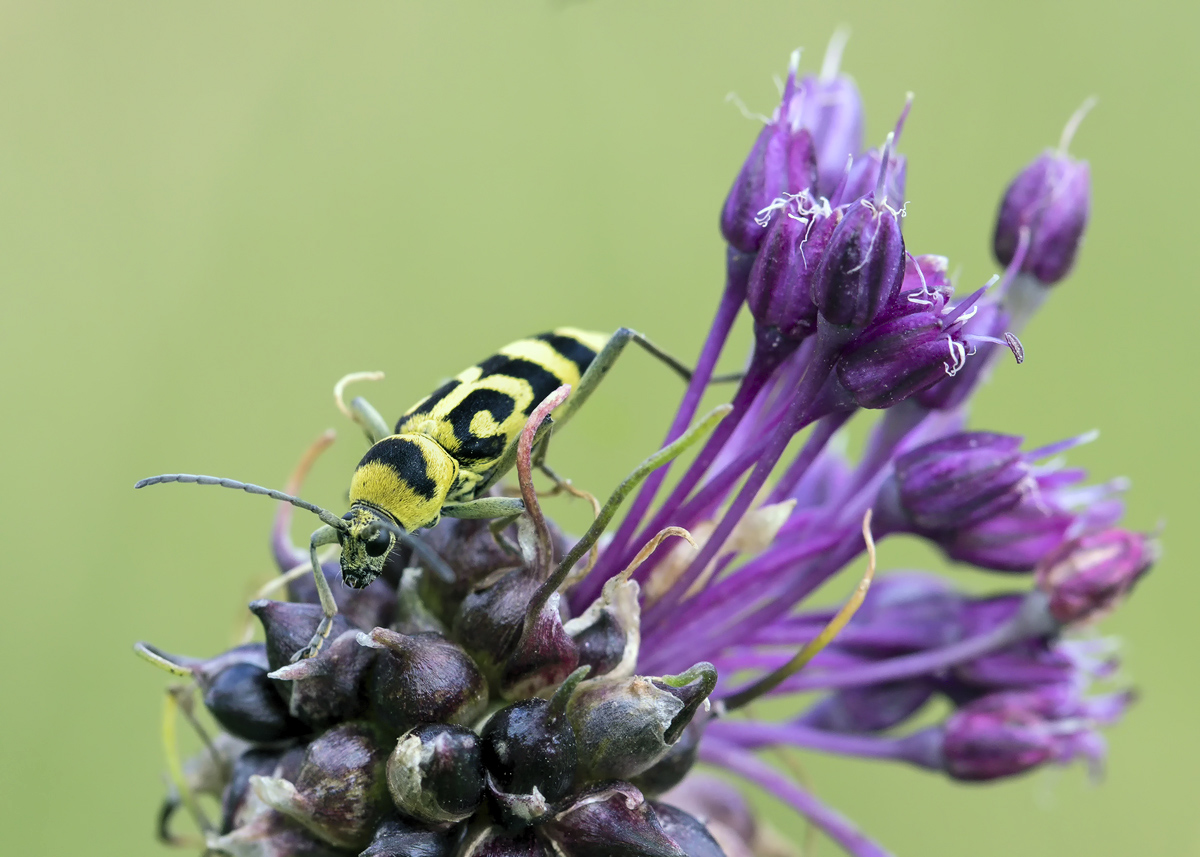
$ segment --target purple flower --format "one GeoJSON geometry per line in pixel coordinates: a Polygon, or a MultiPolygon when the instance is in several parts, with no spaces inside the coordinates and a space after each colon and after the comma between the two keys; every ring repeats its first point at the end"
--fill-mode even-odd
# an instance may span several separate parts
{"type": "Polygon", "coordinates": [[[861,328],[873,321],[899,290],[904,276],[906,258],[904,241],[899,224],[901,214],[889,205],[885,194],[872,194],[851,203],[830,237],[812,285],[812,298],[825,321],[837,326],[861,328]]]}
{"type": "Polygon", "coordinates": [[[1090,167],[1086,161],[1078,161],[1067,155],[1067,148],[1079,123],[1095,102],[1089,99],[1069,121],[1057,150],[1048,150],[1017,175],[1005,193],[997,218],[993,243],[994,254],[1001,265],[1008,265],[1017,253],[1022,228],[1030,229],[1030,244],[1021,270],[1045,285],[1053,285],[1065,277],[1073,265],[1090,213],[1090,167]]]}
{"type": "MultiPolygon", "coordinates": [[[[978,341],[997,342],[994,337],[968,333],[965,326],[978,312],[977,304],[985,290],[980,290],[953,307],[946,307],[949,291],[923,288],[909,292],[901,291],[893,301],[893,308],[856,337],[843,353],[837,365],[838,378],[858,406],[871,409],[888,408],[945,379],[952,379],[968,366],[968,358],[976,354],[978,341]]],[[[1021,363],[1024,354],[1013,338],[1007,343],[1021,363]]]]}
{"type": "Polygon", "coordinates": [[[898,458],[895,464],[895,481],[899,508],[889,512],[905,519],[918,531],[933,532],[954,530],[986,520],[1015,506],[1032,484],[1027,464],[1019,449],[1022,438],[986,432],[956,434],[925,445],[898,458]]]}
{"type": "Polygon", "coordinates": [[[1155,543],[1142,534],[1120,529],[1112,529],[1071,540],[1043,558],[1036,571],[1037,585],[1050,595],[1050,611],[1059,622],[1068,624],[1091,621],[1110,612],[1128,594],[1135,584],[1153,565],[1158,553],[1155,543]]]}
{"type": "Polygon", "coordinates": [[[799,126],[793,117],[793,103],[804,95],[797,89],[795,78],[799,56],[798,51],[793,57],[781,103],[760,133],[730,190],[721,212],[720,225],[722,233],[729,244],[743,253],[756,253],[765,236],[765,230],[758,220],[759,214],[777,198],[785,194],[795,194],[812,186],[816,176],[816,157],[812,137],[808,130],[799,126]]]}
{"type": "Polygon", "coordinates": [[[1117,719],[1132,699],[1127,693],[1082,700],[1070,686],[1054,686],[1039,691],[1000,693],[981,698],[952,715],[944,726],[943,756],[946,773],[956,779],[974,781],[992,780],[1023,773],[1048,762],[1062,764],[1081,757],[1095,764],[1103,758],[1104,742],[1094,728],[1117,719]]]}
{"type": "Polygon", "coordinates": [[[831,38],[819,76],[805,76],[799,87],[801,95],[792,102],[791,118],[794,123],[810,132],[815,146],[818,176],[814,195],[831,197],[843,178],[848,160],[859,155],[862,147],[864,116],[860,94],[853,80],[838,70],[846,39],[845,31],[840,31],[831,38]]]}
{"type": "MultiPolygon", "coordinates": [[[[1087,212],[1087,170],[1060,153],[1041,158],[1009,188],[997,228],[997,254],[1008,268],[999,284],[954,302],[945,256],[908,254],[900,227],[907,162],[894,152],[909,105],[882,149],[861,152],[863,109],[853,82],[836,70],[843,42],[836,36],[821,76],[799,78],[795,55],[780,102],[735,180],[720,217],[727,249],[724,292],[663,446],[622,481],[581,538],[568,538],[551,525],[532,482],[536,433],[570,392],[563,386],[535,405],[516,446],[517,483],[525,509],[515,522],[445,521],[400,551],[371,589],[338,598],[339,614],[320,657],[287,663],[322,618],[315,589],[294,579],[310,559],[287,538],[291,507],[277,518],[272,548],[295,603],[255,600],[267,642],[195,662],[140,646],[142,657],[196,684],[225,733],[190,766],[163,808],[162,835],[176,807],[197,805],[186,792],[206,790],[222,800],[221,825],[207,844],[219,851],[423,853],[749,857],[764,844],[748,805],[691,772],[699,759],[785,799],[854,857],[886,857],[887,851],[756,751],[781,746],[916,766],[967,781],[991,780],[1081,758],[1097,766],[1105,750],[1098,729],[1120,719],[1132,693],[1085,694],[1095,682],[1114,683],[1119,665],[1108,639],[1071,639],[1072,630],[1118,606],[1158,555],[1151,539],[1119,528],[1121,481],[1091,486],[1055,458],[1091,434],[1023,453],[1017,435],[966,429],[968,407],[1003,346],[1023,357],[1015,336],[1074,258],[1087,212]],[[914,535],[973,568],[1035,574],[1002,578],[1011,588],[981,596],[922,571],[877,571],[876,541],[894,534],[914,535]],[[754,346],[731,402],[698,421],[695,416],[743,303],[755,322],[754,346]],[[882,410],[859,457],[848,456],[841,431],[863,409],[882,410]],[[809,597],[848,568],[858,583],[840,608],[812,607],[809,597]],[[669,460],[703,438],[705,442],[659,500],[669,460]],[[756,700],[771,700],[772,720],[747,714],[756,700]],[[637,488],[615,533],[604,530],[637,488]],[[950,712],[930,726],[931,702],[950,712]]],[[[288,488],[295,494],[315,446],[288,488]]]]}
{"type": "Polygon", "coordinates": [[[755,320],[760,346],[769,348],[768,332],[774,331],[781,340],[795,345],[817,330],[817,308],[812,298],[812,283],[831,236],[841,216],[841,212],[832,210],[827,201],[815,199],[806,192],[793,197],[780,198],[767,208],[770,226],[750,273],[747,304],[755,320]]]}

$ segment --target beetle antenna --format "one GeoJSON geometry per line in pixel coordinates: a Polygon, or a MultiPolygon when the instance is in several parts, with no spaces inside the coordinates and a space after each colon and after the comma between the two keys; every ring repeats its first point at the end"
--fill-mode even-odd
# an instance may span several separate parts
{"type": "Polygon", "coordinates": [[[138,481],[133,488],[138,489],[151,485],[177,482],[217,486],[241,490],[251,494],[264,495],[279,500],[285,501],[295,506],[314,513],[326,524],[342,532],[348,530],[348,523],[333,513],[307,501],[280,491],[234,480],[204,475],[182,474],[163,474],[138,481]]]}

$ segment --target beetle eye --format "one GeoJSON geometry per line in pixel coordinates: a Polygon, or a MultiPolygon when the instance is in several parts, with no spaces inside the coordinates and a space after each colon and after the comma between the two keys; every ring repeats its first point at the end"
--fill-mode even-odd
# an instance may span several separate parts
{"type": "Polygon", "coordinates": [[[379,557],[385,554],[389,549],[391,542],[391,534],[385,530],[377,530],[371,537],[365,540],[364,549],[369,556],[375,557],[379,557]]]}

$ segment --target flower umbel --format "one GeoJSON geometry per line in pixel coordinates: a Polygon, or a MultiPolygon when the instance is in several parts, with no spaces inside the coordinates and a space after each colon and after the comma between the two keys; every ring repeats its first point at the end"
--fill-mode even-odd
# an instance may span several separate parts
{"type": "MultiPolygon", "coordinates": [[[[265,637],[206,659],[179,657],[139,643],[138,654],[196,687],[220,734],[210,738],[183,689],[171,691],[163,724],[173,786],[160,815],[162,837],[173,842],[172,816],[186,807],[210,852],[241,857],[312,855],[379,857],[743,857],[773,853],[769,834],[729,783],[692,770],[698,761],[754,783],[787,802],[851,855],[887,855],[883,848],[756,751],[781,746],[905,763],[961,781],[994,780],[1081,758],[1097,771],[1105,753],[1099,729],[1118,721],[1134,696],[1113,685],[1118,666],[1110,640],[1073,635],[1120,605],[1158,557],[1155,540],[1120,528],[1122,480],[1091,486],[1060,457],[1094,433],[1029,451],[1017,435],[966,429],[968,405],[1005,350],[1024,360],[1017,334],[1074,262],[1089,215],[1089,168],[1065,154],[1077,115],[1057,152],[1045,154],[1013,181],[1001,206],[993,242],[1004,271],[985,287],[957,299],[944,255],[910,253],[903,233],[906,160],[895,152],[912,100],[881,147],[862,151],[863,107],[853,82],[838,70],[845,37],[837,36],[820,75],[802,76],[794,54],[779,104],[758,135],[719,214],[726,255],[725,287],[688,387],[660,451],[632,470],[580,539],[564,535],[546,516],[534,483],[538,440],[570,390],[563,386],[536,404],[515,450],[523,513],[494,523],[448,519],[392,549],[378,581],[361,590],[337,589],[339,613],[318,655],[290,663],[323,618],[308,563],[329,561],[295,547],[288,535],[292,506],[280,505],[271,545],[281,575],[250,607],[265,637]],[[875,544],[896,533],[924,539],[953,560],[1002,575],[1000,591],[971,595],[929,573],[876,571],[875,544]],[[755,322],[754,345],[731,403],[697,419],[697,409],[743,303],[755,322]],[[808,596],[866,554],[868,570],[842,608],[814,607],[808,596]],[[845,424],[866,409],[883,411],[858,461],[848,459],[838,438],[845,424]],[[174,755],[175,718],[182,711],[207,746],[186,765],[174,755]],[[750,702],[791,699],[790,714],[767,722],[749,714],[750,702]],[[704,443],[664,492],[672,459],[703,439],[704,443]],[[210,822],[196,795],[216,796],[222,817],[210,822]],[[950,712],[931,727],[925,708],[935,700],[950,712]],[[612,534],[606,531],[627,498],[629,507],[612,534]],[[266,597],[286,586],[290,601],[266,597]]],[[[288,484],[293,493],[329,437],[321,437],[288,484]]]]}

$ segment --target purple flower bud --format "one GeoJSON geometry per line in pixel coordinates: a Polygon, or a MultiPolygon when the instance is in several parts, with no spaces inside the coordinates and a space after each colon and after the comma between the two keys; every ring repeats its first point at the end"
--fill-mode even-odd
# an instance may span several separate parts
{"type": "Polygon", "coordinates": [[[948,774],[957,780],[984,781],[1017,775],[1047,762],[1066,763],[1081,756],[1096,763],[1103,757],[1103,740],[1092,727],[1111,722],[1120,716],[1130,699],[1128,693],[1083,700],[1070,686],[1052,686],[1033,691],[996,693],[976,700],[952,715],[944,725],[943,763],[948,774]]]}
{"type": "MultiPolygon", "coordinates": [[[[323,615],[320,605],[314,604],[257,600],[249,603],[249,608],[262,624],[264,631],[268,664],[272,671],[288,665],[295,653],[306,646],[316,631],[323,615]]],[[[340,613],[334,617],[330,640],[352,629],[350,623],[340,613]]],[[[289,693],[285,685],[280,692],[289,693]]]]}
{"type": "Polygon", "coordinates": [[[934,694],[936,687],[932,681],[922,678],[841,690],[831,694],[812,707],[802,718],[803,725],[831,732],[858,734],[880,732],[903,723],[921,709],[934,694]]]}
{"type": "Polygon", "coordinates": [[[904,125],[912,105],[911,92],[893,130],[883,148],[873,148],[861,154],[854,152],[854,158],[844,176],[844,182],[832,192],[831,201],[836,205],[847,204],[873,194],[880,203],[890,200],[894,205],[903,207],[905,196],[907,165],[906,157],[897,153],[896,148],[900,140],[904,125]]]}
{"type": "Polygon", "coordinates": [[[1154,542],[1142,534],[1119,529],[1112,529],[1099,533],[1082,536],[1064,544],[1040,563],[1036,571],[1037,585],[1050,595],[1050,613],[1062,624],[1073,624],[1098,619],[1112,610],[1122,601],[1142,575],[1148,572],[1157,558],[1157,548],[1154,542]]]}
{"type": "Polygon", "coordinates": [[[527,617],[520,637],[513,651],[501,666],[498,684],[500,693],[505,699],[514,700],[536,695],[541,691],[561,684],[579,665],[579,654],[575,642],[565,631],[560,610],[561,595],[554,592],[531,621],[527,617]]]}
{"type": "Polygon", "coordinates": [[[878,204],[869,197],[851,204],[831,235],[812,283],[812,299],[825,320],[834,325],[861,328],[872,322],[899,290],[905,270],[905,246],[899,223],[899,213],[884,202],[878,204]]]}
{"type": "Polygon", "coordinates": [[[313,727],[322,728],[359,715],[364,707],[363,687],[372,657],[355,643],[357,633],[340,614],[335,618],[330,640],[314,658],[291,663],[292,654],[307,644],[322,617],[319,605],[260,600],[250,603],[250,609],[262,622],[266,638],[267,657],[277,689],[286,701],[291,714],[313,727]]]}
{"type": "Polygon", "coordinates": [[[554,857],[551,847],[546,843],[531,829],[526,829],[517,833],[510,832],[498,827],[491,826],[469,836],[462,852],[453,852],[461,857],[554,857]]]}
{"type": "Polygon", "coordinates": [[[847,161],[861,152],[863,132],[863,109],[860,95],[854,82],[845,74],[836,74],[830,77],[805,77],[800,86],[803,97],[795,100],[794,121],[811,133],[816,155],[817,175],[814,195],[828,197],[836,190],[844,175],[847,161]]]}
{"type": "Polygon", "coordinates": [[[391,816],[380,823],[370,844],[358,857],[452,857],[456,854],[464,832],[464,826],[457,826],[444,830],[432,830],[397,816],[391,816]]]}
{"type": "Polygon", "coordinates": [[[1030,228],[1029,246],[1020,269],[1046,285],[1053,285],[1065,277],[1072,267],[1088,221],[1090,206],[1090,169],[1088,163],[1075,160],[1067,154],[1067,147],[1077,126],[1094,102],[1088,100],[1069,121],[1058,150],[1048,150],[1017,175],[1006,191],[997,217],[993,246],[995,255],[1000,264],[1007,266],[1014,259],[1022,227],[1030,228]]]}
{"type": "Polygon", "coordinates": [[[370,701],[377,721],[397,735],[422,723],[471,724],[483,714],[487,704],[488,692],[486,679],[467,653],[458,645],[436,633],[406,635],[377,627],[369,634],[358,634],[359,645],[379,649],[370,683],[370,701]]]}
{"type": "Polygon", "coordinates": [[[680,737],[660,760],[644,771],[631,778],[630,782],[641,790],[647,796],[657,796],[677,786],[691,771],[698,758],[700,740],[704,732],[705,720],[693,718],[680,737]]]}
{"type": "Polygon", "coordinates": [[[268,657],[266,647],[260,643],[242,645],[208,659],[197,659],[169,654],[146,643],[139,643],[137,648],[159,660],[189,671],[203,695],[204,703],[218,723],[233,736],[250,742],[267,743],[294,737],[309,730],[291,715],[275,682],[268,675],[268,657]]]}
{"type": "MultiPolygon", "coordinates": [[[[419,554],[413,558],[413,565],[426,570],[421,576],[420,594],[423,600],[442,621],[450,625],[462,601],[474,587],[490,575],[502,569],[512,568],[514,562],[513,555],[500,546],[490,529],[491,521],[483,520],[445,518],[434,528],[422,533],[421,539],[437,553],[454,573],[454,582],[447,581],[429,569],[427,562],[419,554]]],[[[554,557],[559,559],[565,552],[565,540],[560,530],[552,521],[547,521],[554,547],[554,557]]],[[[515,523],[502,533],[512,544],[518,540],[515,523]]]]}
{"type": "Polygon", "coordinates": [[[1022,438],[985,432],[972,432],[952,435],[925,445],[901,456],[894,464],[900,511],[920,531],[946,531],[974,524],[1014,507],[1031,484],[1027,466],[1019,450],[1022,438]]]}
{"type": "Polygon", "coordinates": [[[961,325],[944,325],[940,305],[932,305],[870,325],[847,349],[836,364],[838,379],[860,407],[872,409],[888,408],[943,379],[952,376],[966,363],[967,347],[960,337],[961,325]]]}
{"type": "Polygon", "coordinates": [[[568,796],[576,775],[578,753],[575,735],[568,720],[549,701],[535,698],[510,705],[497,712],[489,719],[482,732],[481,738],[484,765],[491,780],[504,794],[529,795],[536,793],[549,804],[568,796]]]}
{"type": "Polygon", "coordinates": [[[720,220],[721,231],[727,242],[741,252],[755,254],[767,232],[756,218],[776,199],[787,194],[795,194],[812,186],[816,178],[816,155],[810,132],[793,123],[789,115],[791,102],[798,96],[795,79],[798,54],[794,55],[780,106],[761,132],[733,184],[723,207],[720,220]]]}
{"type": "Polygon", "coordinates": [[[260,812],[245,825],[219,837],[210,837],[207,843],[210,853],[233,855],[237,857],[346,857],[347,852],[343,849],[332,846],[281,813],[269,809],[260,812]]]}
{"type": "Polygon", "coordinates": [[[453,620],[452,634],[476,660],[477,664],[493,679],[497,679],[500,666],[513,652],[522,634],[528,605],[543,583],[537,573],[525,566],[511,570],[489,583],[481,584],[467,594],[453,620]]]}
{"type": "MultiPolygon", "coordinates": [[[[922,406],[932,409],[949,410],[958,406],[968,399],[978,386],[985,374],[993,351],[1000,346],[999,342],[1006,332],[1009,322],[1008,314],[995,301],[981,300],[976,306],[978,310],[972,317],[963,319],[961,330],[962,341],[966,344],[966,355],[978,352],[969,360],[961,360],[959,369],[917,393],[916,398],[922,406]]],[[[1011,341],[1008,347],[1013,348],[1011,341]]]]}
{"type": "Polygon", "coordinates": [[[750,273],[746,302],[756,322],[756,328],[776,331],[786,342],[798,343],[816,330],[817,310],[812,298],[812,284],[826,247],[840,217],[840,212],[835,213],[824,200],[817,201],[806,193],[795,197],[776,200],[770,212],[770,226],[750,273]]]}
{"type": "Polygon", "coordinates": [[[541,828],[564,857],[689,857],[667,834],[650,806],[636,788],[626,783],[615,783],[580,795],[570,807],[554,816],[541,828]]]}
{"type": "Polygon", "coordinates": [[[370,843],[376,826],[390,803],[385,778],[387,750],[374,728],[366,723],[347,723],[327,731],[308,746],[299,772],[294,783],[283,778],[251,777],[251,787],[260,800],[277,811],[288,816],[325,841],[340,847],[362,849],[370,843]]]}
{"type": "Polygon", "coordinates": [[[590,667],[589,675],[596,678],[613,672],[615,678],[631,675],[635,666],[640,645],[640,616],[639,585],[616,575],[605,583],[600,596],[583,613],[567,622],[563,628],[574,640],[579,656],[579,665],[590,667]]]}
{"type": "Polygon", "coordinates": [[[907,255],[904,276],[900,290],[900,295],[923,293],[941,293],[949,297],[954,291],[948,274],[949,264],[948,257],[932,254],[923,254],[918,256],[907,255]]]}
{"type": "Polygon", "coordinates": [[[388,787],[396,806],[408,816],[430,824],[464,821],[473,814],[482,800],[484,782],[481,752],[478,738],[474,732],[464,727],[448,725],[423,725],[399,739],[388,760],[386,772],[388,787]]]}
{"type": "Polygon", "coordinates": [[[653,803],[652,808],[664,832],[690,857],[726,857],[721,847],[701,821],[684,811],[671,805],[662,803],[653,803]]]}
{"type": "Polygon", "coordinates": [[[665,757],[716,685],[716,672],[710,663],[701,663],[681,675],[655,679],[639,676],[628,679],[601,679],[584,682],[572,696],[567,708],[567,714],[578,740],[580,776],[592,781],[630,778],[645,771],[665,757]]]}
{"type": "MultiPolygon", "coordinates": [[[[873,148],[855,157],[845,178],[845,183],[837,192],[836,204],[847,204],[870,195],[876,188],[882,165],[882,151],[878,148],[873,148]]],[[[887,199],[902,207],[905,198],[907,163],[906,157],[893,151],[889,156],[882,187],[887,199]]]]}
{"type": "Polygon", "coordinates": [[[1031,572],[1043,558],[1062,543],[1076,521],[1075,516],[1030,497],[1024,497],[1010,510],[954,532],[939,542],[946,555],[955,560],[998,571],[1017,572],[1031,572]]]}

